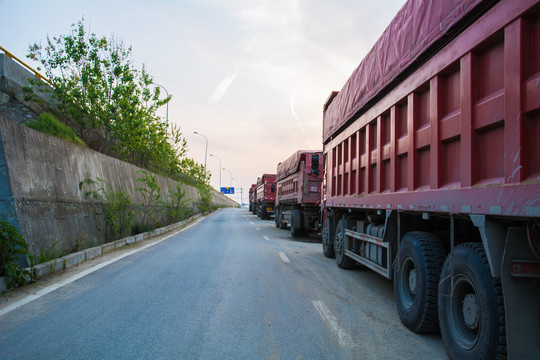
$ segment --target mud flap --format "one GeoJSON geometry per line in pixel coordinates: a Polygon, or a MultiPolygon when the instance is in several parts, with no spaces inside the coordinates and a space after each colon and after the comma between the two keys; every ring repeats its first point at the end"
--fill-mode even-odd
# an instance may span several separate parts
{"type": "MultiPolygon", "coordinates": [[[[507,354],[509,359],[537,359],[540,352],[540,343],[537,338],[540,333],[540,277],[511,276],[512,261],[538,261],[532,253],[528,238],[527,229],[523,227],[512,227],[508,230],[504,255],[501,270],[501,278],[504,297],[506,317],[507,354]]],[[[530,236],[533,240],[531,246],[537,246],[540,239],[540,232],[538,228],[536,231],[530,230],[530,236]]]]}

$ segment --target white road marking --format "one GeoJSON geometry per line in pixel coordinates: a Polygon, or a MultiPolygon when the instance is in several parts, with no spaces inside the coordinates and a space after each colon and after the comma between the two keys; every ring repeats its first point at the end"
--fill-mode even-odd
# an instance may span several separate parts
{"type": "Polygon", "coordinates": [[[255,228],[258,232],[260,229],[261,228],[255,227],[255,228]]]}
{"type": "Polygon", "coordinates": [[[356,347],[357,345],[352,339],[350,335],[342,328],[339,325],[338,321],[331,312],[326,306],[323,301],[319,300],[313,300],[312,302],[314,306],[331,330],[336,336],[341,347],[356,347]]]}
{"type": "Polygon", "coordinates": [[[250,223],[251,225],[255,225],[254,224],[251,220],[250,223]]]}
{"type": "Polygon", "coordinates": [[[140,248],[132,250],[115,258],[96,265],[69,278],[55,284],[53,284],[38,291],[34,294],[13,303],[3,309],[0,309],[0,317],[12,311],[58,289],[90,274],[115,262],[138,252],[160,243],[181,232],[199,223],[202,219],[202,218],[180,230],[171,234],[160,240],[144,246],[140,248]]]}
{"type": "Polygon", "coordinates": [[[279,252],[279,255],[283,262],[288,263],[290,263],[290,261],[286,254],[283,252],[279,252]]]}
{"type": "Polygon", "coordinates": [[[271,239],[269,238],[265,235],[263,236],[265,240],[269,241],[271,239]]]}

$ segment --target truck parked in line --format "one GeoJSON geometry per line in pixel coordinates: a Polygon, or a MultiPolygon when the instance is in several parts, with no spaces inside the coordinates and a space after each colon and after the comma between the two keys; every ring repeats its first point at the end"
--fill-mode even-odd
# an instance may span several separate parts
{"type": "Polygon", "coordinates": [[[338,266],[347,269],[357,266],[367,267],[393,281],[397,311],[403,324],[413,332],[441,332],[443,342],[450,359],[534,359],[540,355],[540,166],[540,0],[493,0],[420,1],[408,0],[340,91],[332,93],[324,105],[323,130],[325,181],[323,192],[323,252],[326,257],[335,257],[338,266]]]}
{"type": "Polygon", "coordinates": [[[296,152],[286,160],[278,164],[276,180],[277,190],[275,202],[275,226],[285,230],[289,224],[291,236],[296,237],[303,235],[307,235],[311,229],[317,228],[319,220],[319,205],[321,198],[321,186],[323,174],[323,156],[322,151],[311,151],[301,150],[296,152]]]}
{"type": "Polygon", "coordinates": [[[274,213],[275,202],[276,186],[276,174],[264,174],[257,179],[256,200],[256,215],[264,220],[270,218],[274,213]]]}
{"type": "Polygon", "coordinates": [[[249,190],[249,211],[253,213],[255,216],[256,212],[256,192],[257,186],[256,184],[252,184],[249,190]]]}

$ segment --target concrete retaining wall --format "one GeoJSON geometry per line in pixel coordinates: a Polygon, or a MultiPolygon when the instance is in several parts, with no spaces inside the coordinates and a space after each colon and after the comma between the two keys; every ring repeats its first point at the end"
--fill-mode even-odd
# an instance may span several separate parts
{"type": "MultiPolygon", "coordinates": [[[[29,84],[27,79],[35,75],[5,54],[0,54],[0,216],[18,227],[29,247],[30,252],[37,258],[41,252],[54,250],[52,256],[97,246],[106,242],[106,226],[101,207],[96,201],[86,199],[83,192],[79,190],[79,183],[83,180],[101,178],[110,183],[114,192],[123,189],[128,193],[135,208],[142,203],[142,196],[135,188],[142,186],[136,179],[142,176],[140,168],[72,143],[44,134],[21,125],[36,118],[45,109],[45,105],[25,101],[22,89],[29,84]]],[[[177,183],[164,177],[157,176],[162,198],[166,198],[168,192],[176,189],[177,183]]],[[[237,206],[236,202],[215,191],[213,195],[213,203],[222,206],[237,206]]],[[[198,190],[190,186],[182,185],[186,192],[186,197],[192,201],[193,207],[199,200],[198,190]]],[[[41,94],[37,95],[47,103],[50,94],[41,94]]],[[[165,224],[166,213],[161,211],[159,220],[165,224]]]]}
{"type": "MultiPolygon", "coordinates": [[[[132,203],[140,205],[143,201],[141,193],[135,189],[141,185],[136,179],[142,176],[140,168],[86,148],[42,133],[0,117],[0,215],[18,226],[29,247],[30,252],[37,257],[42,252],[53,248],[65,252],[71,249],[86,249],[103,244],[106,240],[106,226],[101,208],[95,201],[86,199],[83,191],[79,191],[79,182],[85,179],[103,178],[110,183],[114,191],[124,189],[130,196],[132,203]]],[[[165,199],[168,191],[174,191],[178,183],[156,174],[157,181],[161,189],[161,196],[165,199]]],[[[213,197],[213,203],[222,206],[237,206],[236,202],[215,191],[213,197]]],[[[198,189],[183,184],[187,196],[194,204],[199,201],[198,189]]]]}
{"type": "Polygon", "coordinates": [[[50,101],[51,93],[43,93],[36,89],[36,96],[41,99],[44,103],[24,101],[25,95],[23,91],[23,87],[29,86],[28,78],[36,78],[33,73],[29,71],[17,62],[0,52],[0,116],[17,123],[24,123],[36,120],[39,113],[47,110],[47,103],[50,101]]]}

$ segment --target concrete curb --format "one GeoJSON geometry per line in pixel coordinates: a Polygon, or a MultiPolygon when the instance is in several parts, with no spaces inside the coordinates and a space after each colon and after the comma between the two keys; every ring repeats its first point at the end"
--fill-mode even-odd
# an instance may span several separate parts
{"type": "MultiPolygon", "coordinates": [[[[91,260],[95,258],[129,245],[149,239],[180,228],[200,217],[204,215],[200,214],[197,214],[183,221],[147,232],[128,237],[74,253],[65,256],[60,258],[36,265],[33,268],[33,273],[36,279],[56,272],[74,267],[87,260],[91,260]]],[[[31,267],[26,269],[32,271],[31,267]]]]}

